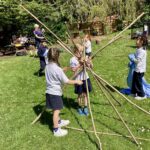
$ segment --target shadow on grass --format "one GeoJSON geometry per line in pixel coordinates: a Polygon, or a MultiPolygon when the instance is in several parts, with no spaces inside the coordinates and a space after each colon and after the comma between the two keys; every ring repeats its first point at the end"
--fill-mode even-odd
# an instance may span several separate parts
{"type": "MultiPolygon", "coordinates": [[[[52,117],[52,113],[46,110],[45,110],[41,117],[39,119],[40,123],[44,125],[48,125],[50,130],[52,130],[53,126],[52,117]]],[[[40,104],[39,104],[35,106],[34,105],[33,109],[36,115],[38,116],[43,110],[44,106],[40,104]]]]}
{"type": "Polygon", "coordinates": [[[45,76],[45,73],[44,72],[39,75],[39,71],[36,71],[36,73],[35,71],[33,75],[39,77],[45,76]]]}
{"type": "MultiPolygon", "coordinates": [[[[76,114],[78,113],[75,114],[72,110],[72,108],[76,110],[77,110],[78,106],[78,105],[75,101],[74,103],[74,99],[65,97],[62,99],[64,99],[64,103],[65,105],[70,111],[72,115],[75,119],[77,123],[80,127],[80,128],[84,130],[84,132],[87,136],[88,138],[91,142],[92,143],[96,145],[97,149],[99,149],[99,147],[97,143],[93,140],[87,131],[86,132],[83,126],[80,122],[76,114]]],[[[80,116],[83,117],[88,117],[86,116],[80,116]]]]}
{"type": "MultiPolygon", "coordinates": [[[[130,138],[126,137],[126,135],[121,132],[120,132],[115,129],[111,127],[113,126],[110,126],[99,120],[95,119],[95,121],[100,123],[102,125],[111,130],[117,134],[123,135],[122,136],[122,137],[136,145],[136,143],[132,140],[130,138]]],[[[125,126],[124,128],[126,129],[125,126]]]]}
{"type": "MultiPolygon", "coordinates": [[[[143,129],[150,130],[150,128],[142,124],[142,125],[136,123],[136,124],[135,126],[134,122],[124,120],[126,124],[131,126],[135,128],[135,127],[140,128],[141,128],[141,126],[145,128],[143,129]]],[[[122,126],[123,124],[120,118],[119,118],[105,114],[101,112],[94,112],[108,118],[109,119],[113,119],[117,121],[122,123],[122,126]]],[[[125,126],[124,128],[126,129],[125,126]]],[[[138,129],[137,130],[138,132],[138,129]]]]}
{"type": "Polygon", "coordinates": [[[108,106],[112,106],[108,103],[101,103],[95,102],[91,102],[91,104],[95,105],[108,106]]]}
{"type": "MultiPolygon", "coordinates": [[[[120,92],[120,91],[124,89],[124,88],[119,87],[114,85],[111,85],[120,92]]],[[[112,92],[115,92],[115,90],[111,87],[108,85],[105,86],[112,92]]]]}
{"type": "Polygon", "coordinates": [[[128,45],[130,46],[126,46],[128,47],[136,49],[138,47],[135,45],[136,46],[132,45],[128,45]]]}

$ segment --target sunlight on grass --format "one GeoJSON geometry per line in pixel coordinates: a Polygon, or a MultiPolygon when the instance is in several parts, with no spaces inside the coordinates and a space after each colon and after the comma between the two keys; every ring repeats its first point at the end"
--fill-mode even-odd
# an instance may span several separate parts
{"type": "MultiPolygon", "coordinates": [[[[52,115],[51,111],[46,111],[40,120],[35,125],[31,126],[30,124],[36,116],[40,113],[45,101],[45,77],[39,78],[33,74],[39,69],[39,63],[38,58],[25,57],[0,58],[0,150],[21,150],[19,149],[28,150],[32,150],[37,149],[44,150],[48,149],[53,150],[80,150],[78,149],[96,150],[95,140],[96,141],[94,134],[69,130],[69,135],[62,138],[55,138],[51,132],[52,122],[52,115]]],[[[128,54],[135,52],[135,41],[131,40],[127,32],[120,41],[119,40],[101,52],[94,60],[94,71],[100,75],[114,86],[121,88],[127,87],[126,80],[128,72],[127,63],[128,65],[128,54]]],[[[90,75],[94,91],[90,94],[91,100],[91,104],[97,130],[103,132],[117,133],[125,135],[129,135],[128,131],[125,128],[122,123],[118,118],[110,105],[98,88],[92,76],[90,75]]],[[[113,92],[117,99],[123,106],[116,106],[135,136],[150,138],[150,132],[149,123],[150,121],[149,116],[138,110],[132,106],[119,96],[113,92]],[[141,127],[145,128],[144,132],[141,131],[141,127]]],[[[92,130],[92,125],[90,116],[87,117],[79,116],[76,110],[76,95],[72,92],[74,91],[73,86],[67,86],[64,91],[64,100],[65,108],[62,110],[61,117],[65,119],[69,119],[71,122],[70,126],[80,128],[92,130]]],[[[129,139],[124,137],[119,137],[100,135],[103,146],[104,149],[111,150],[130,150],[137,149],[136,145],[129,139]]],[[[138,102],[131,97],[127,97],[150,112],[150,103],[149,99],[138,102]]],[[[61,62],[62,67],[69,65],[70,56],[66,52],[62,53],[61,62]]],[[[93,51],[97,50],[108,42],[113,35],[111,35],[98,45],[93,44],[93,51]]],[[[148,58],[147,64],[146,80],[150,81],[149,77],[150,73],[150,60],[148,58]]],[[[142,146],[144,150],[148,150],[150,146],[150,142],[142,141],[142,146]]],[[[72,76],[70,72],[67,72],[68,76],[72,76]]],[[[116,101],[112,101],[115,105],[116,101]]],[[[148,51],[148,57],[150,52],[148,51]]]]}

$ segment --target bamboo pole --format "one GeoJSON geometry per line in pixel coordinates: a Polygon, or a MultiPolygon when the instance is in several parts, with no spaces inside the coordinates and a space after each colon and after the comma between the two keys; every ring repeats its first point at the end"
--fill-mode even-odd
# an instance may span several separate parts
{"type": "Polygon", "coordinates": [[[92,55],[92,59],[93,58],[101,51],[109,45],[111,44],[118,39],[118,37],[122,34],[134,24],[145,14],[144,12],[142,13],[134,20],[133,21],[130,25],[129,25],[123,30],[114,37],[113,38],[113,39],[109,41],[106,45],[96,52],[94,52],[96,53],[92,55]]]}
{"type": "Polygon", "coordinates": [[[44,29],[46,29],[58,40],[62,43],[63,43],[63,45],[68,49],[70,49],[58,36],[53,32],[43,23],[32,13],[26,8],[22,5],[20,4],[21,9],[22,8],[29,14],[38,22],[44,27],[46,28],[44,29]]]}
{"type": "Polygon", "coordinates": [[[35,124],[40,118],[46,109],[46,107],[44,105],[42,112],[32,121],[31,125],[35,124]]]}
{"type": "Polygon", "coordinates": [[[51,46],[52,44],[47,38],[45,35],[43,35],[47,43],[48,42],[51,46]]]}
{"type": "Polygon", "coordinates": [[[70,54],[73,56],[74,56],[74,54],[64,46],[64,44],[58,40],[57,39],[57,43],[62,47],[70,54]]]}
{"type": "Polygon", "coordinates": [[[121,93],[115,88],[105,80],[100,76],[95,73],[95,72],[91,70],[95,76],[109,86],[121,96],[127,101],[134,106],[143,112],[149,115],[150,115],[150,112],[149,112],[141,107],[134,103],[121,93]]]}
{"type": "MultiPolygon", "coordinates": [[[[84,76],[86,81],[86,85],[87,97],[89,109],[91,117],[92,125],[93,125],[94,133],[98,141],[99,147],[100,150],[102,150],[102,145],[99,137],[98,137],[96,129],[94,120],[92,111],[91,106],[90,102],[91,104],[90,99],[89,92],[87,79],[86,70],[86,65],[84,60],[84,76]]],[[[84,48],[84,59],[85,57],[85,46],[84,48]]]]}
{"type": "MultiPolygon", "coordinates": [[[[121,104],[112,94],[108,89],[106,89],[107,91],[111,96],[119,105],[120,107],[121,105],[121,104]]],[[[99,86],[98,82],[96,82],[99,87],[100,87],[101,91],[104,95],[107,99],[107,97],[105,96],[105,92],[104,94],[103,90],[101,86],[99,86]]],[[[97,77],[91,72],[91,73],[96,81],[98,81],[97,77]]],[[[105,88],[106,88],[106,87],[105,86],[105,88]]]]}
{"type": "MultiPolygon", "coordinates": [[[[126,135],[117,134],[113,133],[103,132],[98,132],[97,130],[97,134],[103,135],[114,136],[123,137],[132,138],[132,136],[126,135]]],[[[94,133],[94,131],[82,129],[68,126],[65,127],[65,128],[77,131],[81,132],[94,133]]],[[[139,137],[134,137],[138,140],[141,140],[150,142],[150,139],[143,138],[139,137]]]]}
{"type": "Polygon", "coordinates": [[[104,49],[113,43],[121,38],[121,36],[118,37],[110,41],[100,49],[91,56],[91,57],[93,60],[95,56],[104,49]]]}
{"type": "Polygon", "coordinates": [[[73,45],[77,48],[77,47],[72,37],[71,36],[69,29],[66,22],[65,23],[67,30],[66,35],[67,33],[67,35],[70,39],[73,45]]]}
{"type": "MultiPolygon", "coordinates": [[[[44,105],[42,112],[33,120],[31,124],[33,125],[34,124],[38,121],[46,109],[46,107],[44,105]]],[[[71,77],[71,79],[74,79],[82,70],[81,68],[76,74],[71,77]]],[[[65,85],[64,84],[63,91],[65,89],[65,85]]],[[[43,100],[42,104],[44,102],[43,100]]]]}
{"type": "Polygon", "coordinates": [[[106,89],[105,90],[107,89],[105,87],[98,79],[96,80],[98,85],[105,95],[105,96],[110,104],[111,104],[112,107],[118,116],[121,120],[124,126],[125,126],[132,137],[134,141],[138,146],[139,144],[135,137],[125,122],[123,118],[120,113],[119,113],[117,109],[111,101],[105,92],[102,88],[102,87],[106,89]]]}

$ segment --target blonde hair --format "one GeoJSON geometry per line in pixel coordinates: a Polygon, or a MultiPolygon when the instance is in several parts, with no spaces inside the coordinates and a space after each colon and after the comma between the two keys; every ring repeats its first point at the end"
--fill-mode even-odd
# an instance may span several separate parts
{"type": "Polygon", "coordinates": [[[39,25],[38,24],[34,24],[34,28],[39,28],[39,25]]]}

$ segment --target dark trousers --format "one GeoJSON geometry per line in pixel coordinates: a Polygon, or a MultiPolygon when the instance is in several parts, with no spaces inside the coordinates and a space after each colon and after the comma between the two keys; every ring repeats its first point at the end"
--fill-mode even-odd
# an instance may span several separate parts
{"type": "Polygon", "coordinates": [[[35,39],[35,47],[38,49],[40,45],[41,42],[40,41],[35,39]]]}
{"type": "Polygon", "coordinates": [[[143,88],[142,81],[142,79],[144,75],[144,73],[138,73],[134,71],[133,76],[132,82],[132,86],[131,93],[133,94],[137,94],[137,96],[144,97],[145,95],[143,88]]]}
{"type": "Polygon", "coordinates": [[[42,75],[42,73],[44,70],[46,65],[45,58],[44,57],[40,57],[40,64],[39,75],[42,75]]]}

